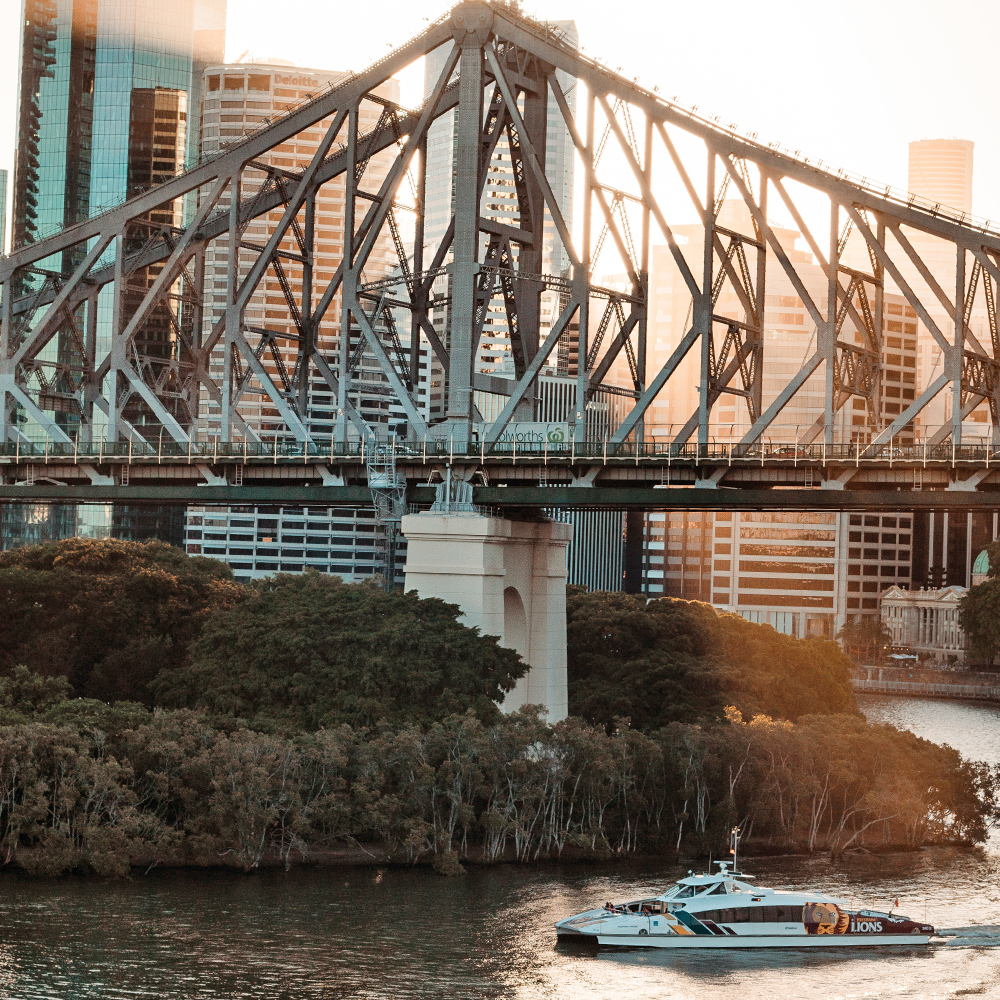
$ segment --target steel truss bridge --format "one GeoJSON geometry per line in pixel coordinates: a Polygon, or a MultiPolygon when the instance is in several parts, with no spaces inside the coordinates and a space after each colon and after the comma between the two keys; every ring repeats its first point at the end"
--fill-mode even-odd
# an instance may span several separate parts
{"type": "Polygon", "coordinates": [[[406,412],[407,433],[391,454],[412,503],[426,501],[435,470],[450,464],[482,505],[508,507],[921,507],[991,505],[995,447],[962,443],[962,419],[985,401],[991,414],[991,438],[1000,446],[1000,338],[996,318],[1000,232],[944,209],[851,178],[701,117],[582,55],[550,28],[503,4],[473,0],[461,4],[385,59],[263,126],[186,173],[91,219],[19,249],[0,261],[0,499],[23,500],[329,504],[369,502],[364,451],[379,437],[356,408],[358,337],[379,366],[383,390],[406,412]],[[883,303],[887,279],[897,287],[942,351],[942,372],[890,422],[882,413],[883,303]],[[538,378],[572,324],[577,328],[575,444],[518,453],[502,438],[511,420],[531,419],[538,378]],[[764,290],[776,272],[791,284],[816,328],[815,350],[772,401],[765,401],[764,290]],[[661,238],[690,296],[690,326],[665,364],[651,371],[647,359],[650,246],[661,238]],[[428,130],[445,115],[454,115],[456,175],[451,219],[439,241],[424,240],[428,130]],[[544,169],[549,99],[558,106],[582,170],[582,225],[575,240],[544,169]],[[692,351],[700,372],[700,403],[668,444],[649,444],[644,430],[654,402],[692,351]],[[316,192],[331,183],[343,186],[346,239],[334,277],[323,283],[314,276],[316,192]],[[814,374],[825,379],[825,410],[815,424],[790,445],[768,442],[768,429],[814,374]],[[389,78],[436,51],[442,67],[422,107],[409,110],[375,94],[389,78]],[[767,219],[775,199],[787,210],[826,277],[826,295],[818,298],[767,219]],[[506,380],[475,369],[490,303],[505,312],[515,377],[506,380]],[[482,214],[488,169],[502,135],[510,155],[516,209],[504,224],[482,214]],[[674,236],[654,192],[679,183],[704,231],[697,258],[674,236]],[[609,392],[630,397],[633,407],[607,440],[586,443],[586,403],[609,392]],[[444,373],[445,415],[431,425],[416,393],[422,338],[444,373]],[[248,325],[246,307],[269,272],[282,283],[286,315],[279,331],[248,325]],[[951,423],[917,446],[898,447],[899,433],[941,393],[951,393],[951,423]],[[725,447],[711,442],[712,410],[724,395],[740,397],[751,428],[725,447]],[[323,136],[309,165],[295,172],[261,163],[270,151],[319,126],[323,136]],[[928,234],[954,251],[954,282],[943,288],[914,244],[928,234]],[[310,385],[324,383],[337,402],[333,434],[318,439],[309,416],[310,385]],[[837,443],[836,414],[856,398],[866,401],[867,442],[837,443]],[[241,417],[240,402],[253,392],[263,397],[283,429],[267,441],[241,417]],[[225,308],[214,316],[205,289],[206,253],[227,259],[225,308]],[[571,265],[567,274],[544,275],[542,244],[545,217],[571,265]],[[717,218],[727,193],[742,199],[752,220],[745,233],[723,228],[717,218]],[[474,392],[495,393],[504,399],[499,416],[478,436],[474,392]],[[144,331],[166,317],[172,332],[168,355],[144,355],[144,331]],[[802,204],[820,194],[830,209],[823,231],[810,229],[802,204]],[[603,251],[602,268],[627,275],[626,287],[608,290],[592,282],[592,270],[603,251]],[[397,252],[392,274],[368,280],[388,233],[397,252]],[[842,258],[852,231],[869,252],[866,269],[847,267],[842,258]],[[281,211],[264,245],[245,240],[248,223],[281,211]],[[408,257],[395,216],[403,207],[414,212],[414,251],[408,257]],[[198,435],[206,397],[221,416],[217,440],[198,435]],[[194,209],[186,226],[154,222],[184,199],[194,209]],[[602,183],[601,167],[613,163],[630,179],[627,191],[602,183]],[[973,335],[969,317],[985,300],[990,342],[973,335]],[[278,341],[295,349],[295,367],[266,363],[278,341]],[[410,342],[405,348],[391,319],[392,308],[408,313],[410,342]],[[365,101],[379,106],[378,125],[366,132],[358,126],[365,101]],[[541,300],[547,290],[560,303],[550,327],[542,324],[541,300]],[[584,84],[579,103],[562,88],[557,70],[584,84]],[[244,198],[244,175],[265,169],[267,182],[244,198]],[[624,356],[632,384],[623,387],[607,381],[624,356]],[[740,307],[722,316],[721,296],[735,297],[740,307]],[[383,173],[370,169],[376,153],[392,161],[383,173]],[[954,319],[952,335],[933,318],[943,311],[954,319]],[[915,289],[903,276],[916,269],[927,289],[915,289]],[[339,344],[332,353],[319,350],[320,335],[339,344]],[[446,304],[446,330],[433,321],[446,304]],[[402,204],[412,181],[415,205],[402,204]],[[156,276],[135,289],[136,274],[156,276]]]}

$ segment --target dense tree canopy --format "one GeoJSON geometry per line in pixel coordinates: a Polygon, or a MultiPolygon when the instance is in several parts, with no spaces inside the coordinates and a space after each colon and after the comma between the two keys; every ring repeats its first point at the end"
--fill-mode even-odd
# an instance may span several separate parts
{"type": "Polygon", "coordinates": [[[984,583],[971,587],[959,602],[959,624],[967,638],[967,649],[969,657],[992,664],[1000,654],[1000,577],[1000,541],[994,541],[986,547],[989,561],[988,579],[984,583]]]}
{"type": "Polygon", "coordinates": [[[570,713],[609,726],[617,716],[629,718],[633,726],[646,731],[674,722],[686,722],[721,717],[724,705],[734,705],[748,718],[761,713],[790,721],[811,713],[858,712],[849,679],[849,662],[834,643],[824,639],[799,640],[731,614],[718,614],[707,604],[670,598],[648,601],[641,596],[618,593],[588,593],[571,588],[567,604],[570,713]]]}
{"type": "Polygon", "coordinates": [[[220,609],[207,618],[186,666],[162,673],[152,685],[159,702],[169,706],[202,706],[213,712],[249,719],[271,718],[286,726],[308,729],[345,723],[370,726],[382,721],[428,724],[471,707],[483,720],[496,717],[496,704],[527,669],[514,651],[497,646],[495,639],[458,623],[459,608],[437,599],[419,599],[415,593],[385,593],[375,584],[348,585],[314,571],[300,576],[283,574],[249,585],[246,599],[234,607],[220,609]]]}
{"type": "Polygon", "coordinates": [[[985,661],[992,664],[1000,653],[1000,579],[990,579],[983,583],[972,587],[961,599],[959,605],[959,623],[967,638],[968,653],[972,658],[985,661]]]}
{"type": "Polygon", "coordinates": [[[233,581],[230,568],[217,560],[188,556],[178,548],[156,541],[146,543],[74,538],[0,552],[0,611],[4,640],[0,652],[0,674],[9,674],[18,663],[28,664],[35,672],[49,676],[67,676],[75,694],[104,700],[125,699],[147,702],[147,684],[160,669],[182,664],[190,641],[198,634],[206,611],[229,607],[241,598],[242,588],[233,581]]]}

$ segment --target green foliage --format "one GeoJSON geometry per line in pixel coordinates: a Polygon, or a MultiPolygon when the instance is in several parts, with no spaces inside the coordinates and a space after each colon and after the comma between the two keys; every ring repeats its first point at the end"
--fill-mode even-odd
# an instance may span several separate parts
{"type": "Polygon", "coordinates": [[[628,718],[634,727],[647,732],[673,722],[690,722],[721,717],[724,705],[731,704],[750,717],[760,713],[793,720],[810,713],[858,712],[850,684],[849,662],[834,643],[821,639],[798,640],[730,614],[718,614],[707,604],[670,598],[648,601],[644,597],[620,593],[588,593],[573,588],[567,599],[568,670],[571,714],[611,727],[616,717],[628,718]]]}
{"type": "Polygon", "coordinates": [[[726,722],[697,726],[676,723],[646,735],[620,723],[611,732],[574,717],[550,726],[528,709],[485,723],[470,711],[421,727],[337,728],[283,736],[241,728],[220,730],[204,714],[187,710],[147,713],[132,708],[135,727],[103,733],[81,716],[72,724],[55,725],[39,720],[0,728],[0,863],[12,863],[37,876],[73,871],[124,875],[133,864],[229,864],[244,870],[314,858],[322,850],[348,841],[395,860],[434,860],[437,871],[459,873],[461,859],[530,861],[572,853],[599,858],[679,850],[702,852],[721,849],[734,822],[748,830],[747,846],[813,851],[981,842],[997,816],[997,777],[985,766],[963,761],[956,751],[854,716],[805,717],[795,725],[759,716],[748,723],[731,707],[726,722]]]}
{"type": "Polygon", "coordinates": [[[989,547],[991,554],[991,579],[981,584],[971,587],[959,602],[959,623],[967,638],[969,655],[974,658],[984,660],[992,664],[1000,652],[1000,579],[996,579],[992,568],[995,564],[993,550],[997,542],[989,547]]]}
{"type": "Polygon", "coordinates": [[[428,724],[471,707],[484,720],[496,718],[498,703],[527,669],[515,652],[498,646],[494,639],[458,623],[459,608],[436,599],[421,600],[415,593],[385,593],[375,584],[346,585],[337,578],[310,571],[300,576],[283,574],[252,584],[244,602],[211,613],[193,647],[189,665],[162,673],[151,686],[161,705],[176,707],[204,707],[213,712],[251,720],[275,719],[288,729],[312,729],[339,725],[374,726],[379,722],[428,724]]]}
{"type": "Polygon", "coordinates": [[[811,714],[860,714],[851,684],[851,663],[835,642],[819,637],[800,639],[778,632],[770,626],[752,623],[735,614],[718,614],[712,635],[713,656],[722,674],[721,684],[727,703],[736,706],[747,718],[761,714],[794,721],[811,714]]]}
{"type": "Polygon", "coordinates": [[[892,645],[892,637],[886,625],[877,617],[866,616],[852,622],[846,622],[837,637],[843,644],[845,651],[858,662],[871,664],[882,662],[886,652],[892,645]]]}
{"type": "Polygon", "coordinates": [[[574,589],[567,595],[567,644],[570,714],[610,726],[616,717],[628,717],[634,727],[643,730],[720,714],[725,701],[720,686],[720,673],[711,659],[711,638],[717,617],[710,605],[678,600],[647,601],[644,597],[622,593],[598,592],[590,593],[574,589]]]}
{"type": "Polygon", "coordinates": [[[18,664],[8,677],[0,677],[0,709],[27,716],[44,710],[67,699],[70,693],[70,685],[65,677],[49,677],[40,675],[23,664],[18,664]]]}
{"type": "Polygon", "coordinates": [[[193,638],[198,634],[206,610],[231,606],[243,594],[227,566],[216,560],[188,556],[180,550],[161,542],[74,539],[0,552],[0,618],[4,623],[4,642],[0,652],[0,675],[9,674],[18,663],[28,663],[36,673],[52,677],[67,676],[76,696],[147,701],[147,684],[160,669],[180,665],[193,638]]]}

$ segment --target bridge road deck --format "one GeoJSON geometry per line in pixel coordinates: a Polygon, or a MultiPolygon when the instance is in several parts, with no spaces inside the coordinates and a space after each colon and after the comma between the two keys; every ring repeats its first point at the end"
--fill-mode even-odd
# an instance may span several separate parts
{"type": "MultiPolygon", "coordinates": [[[[395,466],[408,483],[408,502],[419,505],[433,502],[433,482],[442,479],[449,465],[455,475],[473,483],[475,504],[498,508],[787,510],[984,509],[1000,506],[1000,451],[985,445],[836,446],[765,443],[742,445],[611,444],[604,442],[523,447],[507,444],[455,446],[448,442],[431,440],[395,444],[395,466]]],[[[171,441],[157,445],[49,443],[29,447],[12,443],[0,448],[0,502],[108,502],[241,505],[252,504],[363,506],[370,503],[364,444],[278,444],[191,442],[184,446],[171,441]]]]}

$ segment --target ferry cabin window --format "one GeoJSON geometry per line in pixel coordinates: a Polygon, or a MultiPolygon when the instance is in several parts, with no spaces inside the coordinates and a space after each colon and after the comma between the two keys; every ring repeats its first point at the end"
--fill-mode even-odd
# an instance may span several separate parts
{"type": "Polygon", "coordinates": [[[752,922],[801,923],[803,918],[803,906],[767,906],[730,908],[708,911],[703,911],[697,914],[698,918],[702,920],[708,919],[723,924],[752,922]]]}
{"type": "Polygon", "coordinates": [[[725,883],[719,883],[709,887],[705,891],[700,894],[704,895],[721,894],[726,894],[726,888],[725,883]]]}
{"type": "Polygon", "coordinates": [[[627,906],[627,912],[640,912],[661,913],[661,905],[658,900],[648,899],[629,903],[627,906]]]}
{"type": "Polygon", "coordinates": [[[694,896],[697,888],[694,886],[687,885],[679,888],[674,897],[675,898],[688,898],[694,896]]]}

